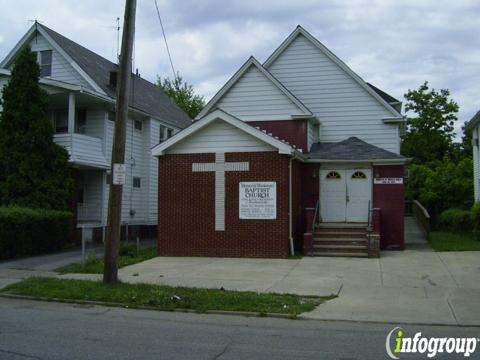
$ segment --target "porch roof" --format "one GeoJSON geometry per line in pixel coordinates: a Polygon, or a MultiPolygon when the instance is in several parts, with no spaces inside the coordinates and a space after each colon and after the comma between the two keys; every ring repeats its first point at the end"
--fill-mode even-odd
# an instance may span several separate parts
{"type": "Polygon", "coordinates": [[[319,142],[312,145],[311,150],[307,155],[308,160],[317,161],[349,161],[353,162],[360,161],[388,161],[404,163],[409,159],[403,156],[383,149],[368,143],[356,137],[351,137],[347,139],[339,142],[319,142]]]}

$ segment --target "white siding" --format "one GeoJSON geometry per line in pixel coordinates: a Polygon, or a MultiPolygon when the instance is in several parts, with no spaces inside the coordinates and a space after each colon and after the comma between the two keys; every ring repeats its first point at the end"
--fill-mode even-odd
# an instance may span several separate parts
{"type": "Polygon", "coordinates": [[[331,142],[341,141],[351,136],[355,136],[367,142],[393,152],[399,152],[397,125],[389,124],[383,124],[382,118],[392,116],[392,114],[348,74],[331,60],[313,44],[300,34],[270,66],[268,70],[280,81],[304,104],[316,115],[321,122],[320,131],[320,141],[331,142]]]}
{"type": "Polygon", "coordinates": [[[254,66],[252,65],[244,74],[221,99],[215,106],[245,121],[254,120],[283,120],[290,119],[292,114],[299,114],[303,112],[277,87],[263,74],[254,66]]]}
{"type": "MultiPolygon", "coordinates": [[[[150,140],[149,121],[142,120],[142,131],[134,129],[134,119],[130,115],[127,121],[125,164],[127,165],[126,182],[123,188],[122,203],[122,222],[127,222],[130,224],[144,224],[153,223],[149,219],[149,200],[152,195],[150,193],[150,185],[151,181],[150,176],[149,162],[151,157],[150,144],[150,140]],[[133,188],[133,177],[137,177],[141,178],[141,188],[133,188]],[[131,217],[130,210],[134,210],[135,214],[131,217]]],[[[114,125],[112,121],[106,120],[107,123],[105,131],[106,135],[107,161],[111,162],[111,151],[113,143],[114,125]]],[[[106,184],[104,196],[104,220],[106,223],[106,217],[108,206],[109,186],[106,184]]]]}
{"type": "Polygon", "coordinates": [[[105,109],[93,109],[87,108],[87,115],[85,130],[84,134],[87,135],[103,139],[104,137],[105,109]]]}
{"type": "Polygon", "coordinates": [[[176,144],[166,152],[175,154],[190,153],[245,152],[275,151],[275,149],[254,137],[235,127],[222,121],[215,121],[176,144]]]}
{"type": "Polygon", "coordinates": [[[83,204],[78,204],[78,218],[82,221],[91,221],[100,222],[102,215],[102,199],[103,173],[102,171],[86,170],[82,170],[81,175],[83,183],[84,195],[84,199],[83,204]]]}
{"type": "Polygon", "coordinates": [[[474,197],[475,201],[480,201],[479,187],[480,179],[480,158],[479,154],[480,148],[474,144],[476,143],[475,139],[479,139],[479,132],[480,130],[478,124],[473,130],[472,134],[473,148],[473,164],[474,170],[473,168],[474,176],[474,197]]]}
{"type": "Polygon", "coordinates": [[[80,85],[85,87],[89,89],[93,89],[91,87],[83,78],[69,63],[60,53],[56,51],[50,43],[41,35],[37,33],[31,41],[30,46],[33,51],[52,50],[52,72],[50,78],[56,80],[61,81],[72,84],[80,85]]]}
{"type": "Polygon", "coordinates": [[[149,145],[147,150],[150,154],[149,159],[149,180],[148,187],[149,191],[148,200],[148,221],[156,224],[158,220],[157,216],[158,212],[158,158],[151,156],[151,148],[152,148],[159,143],[160,131],[160,122],[154,119],[150,119],[149,133],[148,135],[150,140],[148,144],[149,145]]]}

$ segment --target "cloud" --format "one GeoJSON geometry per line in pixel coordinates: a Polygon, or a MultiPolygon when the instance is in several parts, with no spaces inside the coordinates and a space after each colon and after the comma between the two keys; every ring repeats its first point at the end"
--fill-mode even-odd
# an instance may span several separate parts
{"type": "MultiPolygon", "coordinates": [[[[314,0],[222,0],[199,1],[189,0],[158,0],[175,67],[189,83],[193,84],[199,93],[209,99],[252,54],[262,62],[297,25],[301,24],[366,80],[376,85],[400,99],[407,90],[416,88],[427,79],[434,88],[448,88],[461,109],[457,129],[480,108],[478,85],[480,81],[480,38],[478,34],[478,18],[480,3],[474,1],[458,0],[454,2],[443,0],[431,1],[337,0],[325,2],[314,0]]],[[[80,2],[60,0],[45,0],[41,2],[26,0],[14,2],[0,0],[0,57],[5,56],[31,24],[30,19],[39,19],[48,26],[113,61],[117,48],[115,25],[116,16],[122,18],[124,2],[120,0],[110,1],[85,0],[80,2]]],[[[157,76],[173,76],[171,70],[153,0],[138,2],[136,28],[135,65],[146,79],[154,81],[157,76]]]]}

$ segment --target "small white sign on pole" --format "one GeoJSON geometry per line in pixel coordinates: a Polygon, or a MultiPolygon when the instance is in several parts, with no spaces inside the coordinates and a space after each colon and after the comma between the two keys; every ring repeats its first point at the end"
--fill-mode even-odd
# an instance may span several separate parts
{"type": "Polygon", "coordinates": [[[276,182],[239,182],[239,219],[276,219],[276,182]]]}
{"type": "Polygon", "coordinates": [[[374,178],[374,184],[379,184],[396,185],[403,184],[403,178],[374,178]]]}
{"type": "Polygon", "coordinates": [[[126,165],[124,164],[114,164],[113,169],[112,183],[115,185],[124,185],[126,181],[126,165]]]}

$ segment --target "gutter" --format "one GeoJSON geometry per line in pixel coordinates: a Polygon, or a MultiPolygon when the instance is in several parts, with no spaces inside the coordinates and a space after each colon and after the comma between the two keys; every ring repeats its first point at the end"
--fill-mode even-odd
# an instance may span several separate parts
{"type": "Polygon", "coordinates": [[[407,163],[412,159],[408,158],[400,159],[396,158],[398,159],[370,159],[354,160],[356,159],[349,160],[345,160],[323,159],[308,159],[304,160],[304,162],[309,163],[374,163],[372,164],[381,163],[393,163],[400,164],[407,163]]]}

